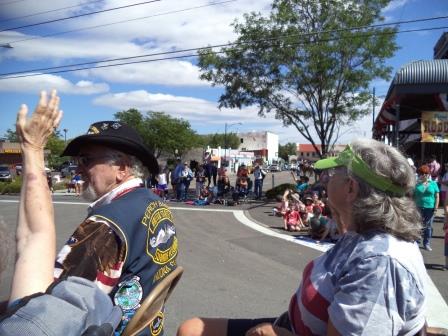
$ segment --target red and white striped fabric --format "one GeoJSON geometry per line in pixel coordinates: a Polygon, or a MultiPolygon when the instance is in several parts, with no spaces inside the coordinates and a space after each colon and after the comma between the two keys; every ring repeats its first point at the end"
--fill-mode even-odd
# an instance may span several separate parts
{"type": "Polygon", "coordinates": [[[301,284],[290,301],[289,316],[294,334],[302,336],[317,335],[326,335],[329,319],[341,335],[362,335],[367,336],[390,335],[415,335],[425,323],[425,285],[428,279],[422,256],[416,243],[403,241],[384,233],[373,233],[362,235],[350,232],[342,237],[334,247],[308,264],[304,270],[301,284]]]}

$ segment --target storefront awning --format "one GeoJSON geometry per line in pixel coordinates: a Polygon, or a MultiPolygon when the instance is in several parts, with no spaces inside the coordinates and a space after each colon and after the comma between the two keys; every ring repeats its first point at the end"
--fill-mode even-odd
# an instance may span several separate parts
{"type": "Polygon", "coordinates": [[[399,117],[400,121],[420,118],[421,111],[448,111],[448,59],[438,59],[436,60],[416,61],[404,65],[396,74],[391,84],[379,114],[375,121],[373,133],[375,137],[381,135],[387,126],[396,122],[397,116],[397,106],[400,110],[399,117]]]}

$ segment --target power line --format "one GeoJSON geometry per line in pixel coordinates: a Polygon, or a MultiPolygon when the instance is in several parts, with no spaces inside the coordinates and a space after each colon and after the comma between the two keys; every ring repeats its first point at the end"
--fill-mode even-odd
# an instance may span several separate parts
{"type": "MultiPolygon", "coordinates": [[[[0,21],[0,23],[2,23],[14,20],[19,19],[27,18],[44,14],[46,14],[58,11],[74,8],[99,2],[104,2],[104,0],[96,0],[94,1],[86,2],[76,5],[69,6],[40,12],[35,13],[22,16],[19,16],[6,19],[0,21]]],[[[26,1],[24,0],[18,0],[21,1],[26,1]]]]}
{"type": "MultiPolygon", "coordinates": [[[[120,21],[111,23],[87,27],[49,34],[40,36],[36,36],[23,39],[16,40],[4,42],[10,44],[49,37],[75,32],[92,29],[124,23],[154,17],[161,16],[169,14],[177,13],[200,8],[206,7],[238,1],[239,0],[228,0],[226,1],[212,3],[205,5],[187,8],[173,11],[165,12],[148,16],[120,21]]],[[[367,26],[361,26],[349,28],[345,28],[333,30],[322,31],[315,33],[309,33],[304,35],[316,34],[321,33],[338,32],[350,30],[357,30],[367,28],[377,28],[387,26],[414,23],[444,19],[448,18],[448,16],[439,16],[437,17],[433,17],[418,19],[399,21],[389,23],[385,23],[367,26]]]]}
{"type": "Polygon", "coordinates": [[[0,6],[13,4],[16,3],[25,1],[27,0],[16,0],[14,1],[7,2],[1,3],[0,2],[0,6]]]}
{"type": "MultiPolygon", "coordinates": [[[[197,48],[184,49],[175,51],[155,53],[140,55],[96,61],[79,63],[59,66],[44,68],[38,68],[27,70],[4,73],[0,73],[0,76],[22,74],[22,73],[51,70],[72,67],[83,66],[91,64],[98,64],[108,62],[119,61],[139,58],[172,54],[184,52],[199,51],[207,47],[195,47],[197,48]]],[[[412,23],[443,19],[448,18],[448,16],[441,16],[437,17],[433,17],[387,23],[378,24],[367,26],[362,26],[320,31],[318,32],[313,32],[302,34],[291,34],[282,36],[281,38],[296,37],[304,37],[312,35],[328,33],[341,32],[357,30],[368,28],[376,28],[406,23],[412,23]]],[[[225,47],[243,43],[245,42],[235,42],[233,43],[229,43],[210,46],[212,48],[225,47]]],[[[260,42],[280,39],[279,37],[278,37],[264,39],[254,40],[245,43],[260,42]]],[[[413,32],[411,31],[401,31],[404,32],[413,32]]]]}
{"type": "MultiPolygon", "coordinates": [[[[11,73],[6,73],[0,74],[0,76],[7,76],[9,77],[0,77],[0,80],[18,78],[39,76],[47,74],[51,74],[71,72],[83,70],[95,69],[126,65],[134,64],[147,63],[165,60],[180,59],[182,58],[197,57],[197,53],[191,54],[159,58],[147,60],[143,60],[104,65],[88,66],[72,69],[59,70],[42,73],[27,73],[31,71],[40,71],[38,70],[33,70],[11,73]],[[14,76],[8,76],[9,75],[16,75],[14,76]]],[[[220,45],[205,47],[186,49],[177,51],[156,53],[152,54],[128,57],[123,59],[128,59],[146,57],[172,54],[190,51],[199,51],[208,48],[214,48],[218,47],[252,43],[257,41],[250,41],[252,42],[238,43],[231,43],[224,45],[220,45]]],[[[388,35],[401,33],[405,33],[425,31],[447,29],[447,25],[442,27],[437,27],[413,29],[397,31],[362,34],[358,36],[363,37],[381,35],[388,35]]],[[[349,37],[342,37],[327,39],[323,39],[316,41],[305,41],[294,43],[289,43],[286,45],[290,46],[335,41],[354,37],[351,36],[349,37]]],[[[105,61],[91,62],[57,67],[47,68],[44,70],[51,70],[63,67],[72,67],[116,61],[121,59],[113,59],[105,61]]],[[[220,54],[226,51],[212,51],[207,54],[220,54]]],[[[271,39],[266,39],[261,41],[280,40],[280,38],[275,38],[271,39]]]]}
{"type": "Polygon", "coordinates": [[[162,0],[149,0],[151,1],[147,1],[139,3],[122,6],[103,10],[86,13],[62,18],[45,21],[37,23],[20,26],[11,28],[5,29],[0,30],[0,32],[8,31],[25,28],[51,23],[62,21],[70,19],[82,17],[100,13],[122,9],[151,3],[160,1],[162,0]]]}
{"type": "Polygon", "coordinates": [[[76,32],[93,29],[124,23],[141,20],[149,18],[161,16],[183,12],[217,5],[238,1],[239,0],[226,0],[228,1],[217,2],[211,3],[204,5],[186,8],[178,10],[170,11],[137,18],[124,20],[110,23],[80,28],[75,29],[66,31],[59,32],[38,36],[31,37],[23,39],[16,40],[8,42],[9,44],[32,40],[39,39],[71,33],[76,32]]]}

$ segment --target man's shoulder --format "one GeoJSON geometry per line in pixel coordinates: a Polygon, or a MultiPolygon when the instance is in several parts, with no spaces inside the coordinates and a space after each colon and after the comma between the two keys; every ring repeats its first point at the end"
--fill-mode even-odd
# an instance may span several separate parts
{"type": "Polygon", "coordinates": [[[92,213],[96,213],[111,212],[109,213],[123,212],[123,208],[128,209],[127,213],[136,213],[136,209],[141,209],[142,212],[147,205],[153,204],[153,207],[156,207],[163,204],[163,203],[160,197],[147,188],[139,187],[120,195],[111,201],[110,203],[101,205],[93,209],[92,213]]]}

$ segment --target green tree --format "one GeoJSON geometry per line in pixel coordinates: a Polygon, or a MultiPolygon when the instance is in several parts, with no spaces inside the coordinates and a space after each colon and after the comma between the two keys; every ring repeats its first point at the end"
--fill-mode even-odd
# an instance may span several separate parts
{"type": "Polygon", "coordinates": [[[4,138],[9,141],[12,142],[18,142],[18,136],[15,130],[12,130],[8,128],[5,134],[4,133],[4,138]]]}
{"type": "Polygon", "coordinates": [[[52,168],[56,168],[60,166],[64,161],[68,161],[66,157],[62,157],[60,156],[65,148],[66,145],[64,140],[61,135],[59,130],[56,130],[55,133],[50,136],[46,145],[45,149],[49,150],[49,153],[47,157],[48,165],[52,168]]]}
{"type": "Polygon", "coordinates": [[[215,148],[220,147],[224,149],[226,147],[230,149],[235,149],[239,147],[240,143],[240,138],[234,133],[221,134],[216,133],[214,134],[203,135],[202,138],[203,138],[202,142],[204,146],[210,146],[211,148],[215,148]]]}
{"type": "Polygon", "coordinates": [[[146,116],[142,115],[137,109],[128,109],[130,110],[118,112],[114,115],[116,119],[133,126],[139,133],[147,146],[151,149],[154,155],[158,158],[162,153],[171,156],[181,156],[193,147],[200,145],[200,141],[199,137],[191,127],[188,121],[182,119],[174,118],[162,112],[148,112],[146,116]]]}
{"type": "MultiPolygon", "coordinates": [[[[65,143],[62,138],[60,130],[57,129],[49,138],[45,148],[48,152],[46,158],[48,162],[48,166],[52,168],[56,168],[60,166],[68,158],[64,157],[60,157],[65,147],[65,143]]],[[[17,133],[11,129],[7,129],[5,136],[6,139],[12,142],[17,142],[19,141],[17,133]]]]}
{"type": "Polygon", "coordinates": [[[291,155],[296,155],[297,153],[297,145],[294,143],[288,142],[290,143],[288,143],[284,145],[279,145],[279,152],[278,156],[280,157],[287,162],[288,162],[288,156],[291,155]]]}
{"type": "Polygon", "coordinates": [[[329,146],[338,139],[340,126],[352,124],[370,112],[368,103],[371,97],[368,86],[371,81],[378,78],[388,79],[392,68],[385,65],[386,58],[392,57],[397,48],[395,41],[395,28],[372,27],[372,25],[384,21],[381,11],[391,0],[349,0],[345,1],[331,0],[274,0],[269,17],[263,17],[259,12],[246,14],[242,23],[236,21],[233,25],[238,37],[234,45],[221,49],[222,53],[214,53],[210,48],[200,51],[199,63],[202,79],[224,86],[224,91],[219,100],[219,107],[239,108],[256,105],[260,116],[271,113],[286,126],[294,126],[315,148],[321,156],[326,154],[329,146]],[[321,152],[317,145],[322,143],[321,152]]]}

